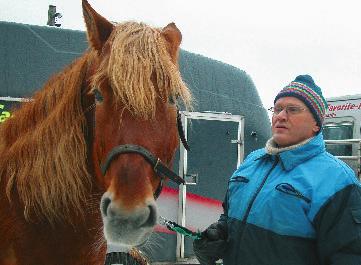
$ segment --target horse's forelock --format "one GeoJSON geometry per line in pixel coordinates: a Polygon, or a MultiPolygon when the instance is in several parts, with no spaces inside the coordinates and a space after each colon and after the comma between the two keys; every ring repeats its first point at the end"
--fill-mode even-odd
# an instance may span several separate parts
{"type": "Polygon", "coordinates": [[[65,220],[70,222],[74,217],[69,217],[71,213],[81,216],[87,192],[90,186],[90,177],[87,170],[86,158],[87,154],[86,145],[83,132],[86,123],[81,104],[81,89],[87,66],[88,55],[84,55],[67,68],[63,72],[52,77],[43,88],[34,96],[34,100],[26,104],[21,108],[13,113],[13,117],[4,123],[0,131],[0,138],[9,137],[5,144],[0,145],[1,156],[0,161],[0,176],[7,179],[7,193],[10,200],[17,191],[17,195],[24,206],[24,213],[26,218],[31,219],[35,217],[45,218],[52,222],[65,220]]]}
{"type": "Polygon", "coordinates": [[[153,117],[156,110],[156,103],[158,96],[166,103],[170,98],[174,100],[177,97],[184,102],[186,106],[190,106],[191,96],[189,90],[181,78],[178,66],[173,63],[167,50],[166,40],[161,35],[159,29],[152,28],[143,23],[129,22],[125,22],[116,26],[110,39],[111,45],[110,53],[106,59],[101,63],[99,70],[95,75],[93,79],[94,86],[99,87],[100,83],[106,77],[109,82],[117,104],[121,104],[135,114],[143,118],[153,117]],[[152,83],[156,81],[156,86],[152,83]]]}

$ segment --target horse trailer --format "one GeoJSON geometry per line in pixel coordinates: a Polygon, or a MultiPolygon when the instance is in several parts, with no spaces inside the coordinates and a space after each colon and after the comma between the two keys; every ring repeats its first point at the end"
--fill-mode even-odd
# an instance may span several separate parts
{"type": "Polygon", "coordinates": [[[327,150],[332,154],[343,160],[354,170],[356,175],[360,178],[361,176],[361,94],[354,95],[350,95],[332,98],[328,98],[328,112],[327,110],[324,126],[324,134],[327,150]]]}
{"type": "MultiPolygon", "coordinates": [[[[181,116],[187,140],[190,146],[189,153],[181,144],[174,162],[174,169],[188,183],[180,188],[170,183],[163,191],[158,200],[160,207],[160,215],[169,220],[174,221],[194,231],[201,230],[217,220],[222,211],[221,204],[224,198],[229,177],[246,156],[253,150],[263,147],[271,134],[270,123],[267,112],[263,106],[253,81],[247,73],[233,66],[199,55],[181,49],[179,66],[183,78],[192,92],[195,102],[192,110],[182,109],[181,116]]],[[[25,100],[31,100],[31,96],[53,73],[57,72],[83,53],[88,45],[85,33],[81,31],[5,22],[0,22],[0,94],[0,124],[11,116],[12,109],[25,100]]],[[[192,239],[175,233],[159,225],[151,239],[140,249],[149,256],[152,264],[197,264],[192,249],[192,239]]],[[[109,245],[109,252],[122,251],[116,246],[109,245]]]]}

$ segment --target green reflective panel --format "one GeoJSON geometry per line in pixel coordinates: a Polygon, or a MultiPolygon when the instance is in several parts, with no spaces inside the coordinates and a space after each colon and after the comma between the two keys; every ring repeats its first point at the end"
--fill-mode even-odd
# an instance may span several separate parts
{"type": "Polygon", "coordinates": [[[7,119],[11,117],[12,113],[12,110],[14,106],[15,108],[17,104],[18,105],[19,102],[13,101],[8,101],[0,100],[0,124],[4,122],[7,119]]]}

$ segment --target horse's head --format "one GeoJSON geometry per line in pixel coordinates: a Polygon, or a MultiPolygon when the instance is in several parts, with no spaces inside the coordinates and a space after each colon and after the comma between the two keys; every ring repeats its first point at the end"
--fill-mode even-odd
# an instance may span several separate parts
{"type": "Polygon", "coordinates": [[[155,201],[160,192],[164,175],[180,183],[181,180],[167,171],[167,167],[171,166],[173,157],[178,146],[177,115],[176,100],[181,99],[187,104],[190,100],[190,93],[181,78],[177,64],[181,34],[173,22],[162,29],[152,28],[142,23],[131,22],[112,24],[95,12],[87,2],[83,0],[83,9],[89,41],[94,55],[89,65],[89,82],[96,99],[93,154],[94,172],[100,185],[104,188],[105,192],[101,200],[101,210],[106,240],[126,246],[139,245],[146,239],[157,222],[157,209],[155,201]]]}

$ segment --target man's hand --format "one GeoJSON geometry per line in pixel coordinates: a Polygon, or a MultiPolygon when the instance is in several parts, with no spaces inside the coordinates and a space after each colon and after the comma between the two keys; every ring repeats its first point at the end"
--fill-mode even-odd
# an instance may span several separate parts
{"type": "Polygon", "coordinates": [[[202,236],[201,239],[194,240],[193,245],[193,249],[195,254],[201,265],[214,265],[217,260],[223,257],[223,254],[226,248],[227,232],[225,224],[218,222],[209,226],[206,230],[201,233],[202,236]]]}

